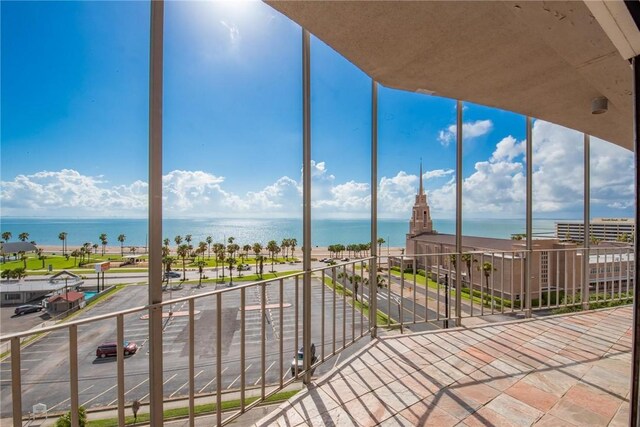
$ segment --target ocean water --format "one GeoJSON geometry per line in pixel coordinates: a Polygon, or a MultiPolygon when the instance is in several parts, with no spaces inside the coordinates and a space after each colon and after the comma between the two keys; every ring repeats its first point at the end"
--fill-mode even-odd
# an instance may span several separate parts
{"type": "MultiPolygon", "coordinates": [[[[67,245],[72,246],[81,245],[86,242],[99,243],[99,235],[106,232],[109,246],[119,246],[118,235],[123,234],[127,237],[123,245],[144,247],[147,243],[147,219],[50,219],[0,218],[0,232],[12,232],[12,241],[17,241],[20,233],[25,232],[29,233],[29,240],[42,245],[61,245],[58,235],[62,232],[68,232],[67,245]]],[[[220,242],[233,235],[240,246],[257,242],[264,244],[270,240],[280,241],[285,238],[297,238],[298,248],[302,246],[302,219],[164,219],[163,224],[163,236],[168,238],[173,242],[175,236],[190,234],[195,244],[211,236],[215,242],[220,242]]],[[[323,219],[312,221],[312,241],[314,246],[326,246],[339,243],[346,244],[367,242],[370,237],[370,220],[333,220],[323,219]]],[[[509,238],[512,234],[525,232],[525,219],[465,219],[463,223],[463,234],[484,237],[509,238]]],[[[409,220],[395,220],[383,219],[378,221],[378,235],[386,240],[385,244],[394,247],[404,246],[406,234],[409,228],[409,220]]],[[[538,219],[533,222],[533,234],[553,236],[556,219],[538,219]]],[[[455,234],[455,219],[434,219],[434,227],[439,233],[455,234]]]]}

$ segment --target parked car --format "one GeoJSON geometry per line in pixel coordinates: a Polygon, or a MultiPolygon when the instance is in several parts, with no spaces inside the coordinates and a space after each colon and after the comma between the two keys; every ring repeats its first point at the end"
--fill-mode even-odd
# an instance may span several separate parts
{"type": "Polygon", "coordinates": [[[252,268],[247,264],[241,264],[236,268],[240,271],[248,271],[252,268]]]}
{"type": "Polygon", "coordinates": [[[175,271],[169,271],[164,274],[165,279],[174,278],[180,278],[181,276],[181,274],[175,271]]]}
{"type": "MultiPolygon", "coordinates": [[[[96,358],[104,358],[108,356],[117,356],[117,342],[107,342],[99,345],[96,351],[96,358]]],[[[135,342],[124,342],[123,344],[124,350],[123,348],[124,357],[136,353],[138,348],[135,342]]]]}
{"type": "Polygon", "coordinates": [[[17,307],[14,311],[15,315],[19,315],[36,312],[43,310],[43,306],[41,305],[35,305],[29,304],[27,305],[22,305],[17,307]]]}
{"type": "MultiPolygon", "coordinates": [[[[304,355],[304,347],[301,347],[296,354],[293,359],[291,363],[291,373],[292,377],[296,375],[296,366],[298,373],[302,371],[304,367],[303,363],[304,355]]],[[[314,364],[317,360],[315,348],[315,344],[313,342],[311,345],[311,364],[314,364]]],[[[312,369],[312,375],[313,371],[316,369],[312,369]]]]}

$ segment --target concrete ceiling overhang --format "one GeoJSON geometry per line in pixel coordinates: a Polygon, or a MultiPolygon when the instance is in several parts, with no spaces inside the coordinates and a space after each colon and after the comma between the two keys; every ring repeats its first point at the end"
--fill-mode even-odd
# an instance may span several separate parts
{"type": "Polygon", "coordinates": [[[538,118],[578,130],[631,149],[633,136],[632,69],[629,62],[623,58],[583,1],[511,1],[507,2],[447,1],[386,2],[378,1],[267,1],[266,2],[308,30],[384,86],[410,91],[419,91],[503,109],[538,118]],[[602,95],[609,99],[609,110],[604,114],[592,115],[591,100],[602,95]]]}

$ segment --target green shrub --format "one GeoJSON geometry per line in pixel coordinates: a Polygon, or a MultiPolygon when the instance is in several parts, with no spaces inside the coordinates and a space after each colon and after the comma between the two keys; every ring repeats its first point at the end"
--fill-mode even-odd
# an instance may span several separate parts
{"type": "Polygon", "coordinates": [[[425,270],[421,269],[418,269],[417,271],[417,275],[421,276],[426,277],[427,272],[426,274],[425,270]]]}
{"type": "MultiPolygon", "coordinates": [[[[57,420],[54,426],[57,427],[71,427],[71,411],[69,411],[66,413],[57,420]]],[[[84,427],[87,421],[86,409],[81,405],[78,410],[79,426],[84,427]]]]}

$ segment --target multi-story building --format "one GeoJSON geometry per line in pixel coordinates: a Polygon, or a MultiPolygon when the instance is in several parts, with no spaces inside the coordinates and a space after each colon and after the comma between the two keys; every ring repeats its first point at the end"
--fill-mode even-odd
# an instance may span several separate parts
{"type": "MultiPolygon", "coordinates": [[[[616,241],[620,240],[629,241],[635,232],[635,222],[633,218],[596,218],[591,220],[589,226],[590,230],[589,235],[590,239],[596,239],[602,241],[616,241]]],[[[564,240],[570,240],[580,242],[584,241],[584,223],[577,221],[565,221],[563,222],[556,222],[556,238],[564,240]]]]}
{"type": "MultiPolygon", "coordinates": [[[[525,240],[462,236],[462,247],[461,274],[463,284],[491,295],[513,301],[520,301],[525,291],[525,277],[527,252],[525,240]]],[[[421,181],[412,211],[409,232],[406,237],[406,258],[394,258],[390,264],[429,272],[431,277],[441,281],[446,274],[452,285],[456,279],[456,236],[452,234],[441,234],[433,229],[427,198],[421,181]]],[[[565,295],[580,292],[584,271],[583,264],[585,249],[574,241],[569,242],[558,239],[539,238],[533,240],[531,256],[530,289],[532,299],[547,298],[544,294],[559,291],[565,295]]],[[[597,293],[605,289],[627,290],[633,273],[633,255],[628,245],[602,244],[589,248],[589,289],[597,293]]],[[[597,224],[608,224],[601,220],[597,224]]]]}

